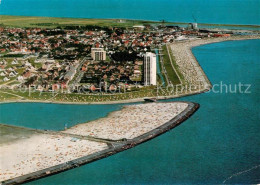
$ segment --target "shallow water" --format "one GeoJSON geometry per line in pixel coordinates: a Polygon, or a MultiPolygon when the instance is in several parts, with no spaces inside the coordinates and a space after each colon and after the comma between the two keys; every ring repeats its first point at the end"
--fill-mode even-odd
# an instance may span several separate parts
{"type": "Polygon", "coordinates": [[[74,105],[56,104],[34,103],[10,103],[6,104],[0,104],[0,123],[9,124],[26,127],[38,129],[57,130],[63,130],[66,124],[68,128],[80,123],[82,123],[97,119],[103,117],[105,117],[108,113],[112,111],[118,110],[123,106],[118,104],[112,105],[74,105]]]}

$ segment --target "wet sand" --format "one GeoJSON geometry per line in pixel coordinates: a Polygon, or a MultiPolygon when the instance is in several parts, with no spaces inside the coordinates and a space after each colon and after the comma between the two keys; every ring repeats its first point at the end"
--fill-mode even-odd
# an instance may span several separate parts
{"type": "Polygon", "coordinates": [[[21,139],[29,138],[30,137],[37,132],[31,130],[22,128],[23,127],[19,127],[8,125],[0,124],[0,148],[1,146],[1,145],[15,141],[21,139]]]}

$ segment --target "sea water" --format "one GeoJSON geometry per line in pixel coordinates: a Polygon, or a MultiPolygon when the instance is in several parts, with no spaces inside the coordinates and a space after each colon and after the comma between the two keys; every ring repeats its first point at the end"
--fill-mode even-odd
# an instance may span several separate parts
{"type": "Polygon", "coordinates": [[[0,105],[0,123],[5,124],[12,124],[12,125],[45,130],[54,130],[56,131],[65,129],[65,125],[68,128],[80,123],[83,123],[103,117],[107,116],[109,112],[114,111],[121,109],[121,105],[116,104],[106,105],[78,105],[70,104],[32,103],[5,103],[0,105]]]}
{"type": "Polygon", "coordinates": [[[159,21],[163,20],[168,21],[189,23],[190,22],[207,23],[230,24],[260,25],[260,0],[0,0],[0,15],[13,15],[34,16],[57,17],[88,18],[122,18],[131,19],[154,20],[159,21]]]}

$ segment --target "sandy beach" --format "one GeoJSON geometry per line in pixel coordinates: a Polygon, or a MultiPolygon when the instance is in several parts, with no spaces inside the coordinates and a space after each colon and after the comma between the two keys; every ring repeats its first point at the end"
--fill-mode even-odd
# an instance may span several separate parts
{"type": "Polygon", "coordinates": [[[114,112],[108,115],[108,117],[100,119],[83,124],[77,125],[64,132],[73,134],[89,136],[100,138],[115,140],[126,139],[132,139],[150,131],[158,127],[172,119],[186,109],[189,104],[179,102],[177,103],[154,103],[135,105],[125,106],[122,110],[114,112]]]}
{"type": "Polygon", "coordinates": [[[212,85],[198,62],[193,54],[191,49],[198,46],[203,45],[220,42],[229,41],[239,40],[256,39],[260,39],[260,35],[246,35],[244,36],[237,36],[225,37],[217,38],[199,39],[175,42],[169,45],[171,49],[172,54],[181,73],[184,77],[185,83],[184,85],[192,86],[194,89],[186,94],[180,94],[180,96],[185,95],[187,95],[195,93],[199,93],[210,90],[212,85]],[[193,87],[197,87],[197,89],[195,88],[193,87]]]}
{"type": "Polygon", "coordinates": [[[63,132],[46,132],[32,134],[30,137],[17,139],[11,142],[3,143],[0,146],[0,182],[51,167],[57,165],[92,154],[99,151],[103,151],[109,148],[107,143],[102,140],[103,139],[119,140],[124,138],[129,139],[133,139],[149,132],[161,126],[171,120],[188,108],[188,103],[182,102],[171,102],[169,103],[153,103],[124,106],[121,110],[110,113],[107,117],[75,126],[63,132]],[[73,135],[90,136],[102,139],[97,141],[86,138],[76,139],[73,135]]]}
{"type": "Polygon", "coordinates": [[[23,175],[47,168],[53,166],[64,163],[71,160],[97,152],[103,150],[107,148],[107,144],[101,143],[85,140],[78,140],[75,142],[73,142],[71,137],[67,137],[56,135],[42,134],[38,134],[26,139],[21,139],[17,141],[5,144],[0,145],[0,182],[5,180],[23,175]]]}

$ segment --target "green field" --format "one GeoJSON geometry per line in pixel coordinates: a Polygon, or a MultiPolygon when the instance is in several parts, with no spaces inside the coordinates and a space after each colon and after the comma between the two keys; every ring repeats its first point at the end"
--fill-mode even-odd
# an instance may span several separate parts
{"type": "MultiPolygon", "coordinates": [[[[134,20],[122,19],[121,18],[122,22],[118,21],[121,19],[97,19],[75,18],[64,18],[46,17],[42,17],[22,16],[18,16],[0,15],[0,26],[21,27],[30,27],[49,28],[53,28],[67,26],[72,26],[70,25],[79,26],[88,25],[103,26],[110,27],[108,26],[125,27],[131,27],[135,25],[152,24],[162,24],[162,22],[149,21],[143,20],[134,20]]],[[[228,27],[232,27],[236,28],[239,27],[242,29],[251,28],[255,28],[260,29],[260,25],[240,25],[218,24],[213,24],[199,23],[198,25],[201,27],[213,26],[217,28],[228,26],[228,27]]],[[[188,24],[189,23],[171,22],[164,22],[163,24],[177,25],[181,25],[185,28],[188,24]]]]}
{"type": "Polygon", "coordinates": [[[40,101],[46,101],[67,102],[105,102],[110,101],[127,100],[131,99],[149,97],[153,97],[157,96],[157,92],[155,87],[145,87],[141,89],[137,89],[130,92],[120,93],[109,94],[109,93],[105,94],[95,93],[88,94],[66,93],[58,93],[46,92],[40,93],[39,91],[37,92],[33,92],[29,93],[28,91],[24,92],[18,90],[12,91],[14,90],[2,89],[1,88],[0,95],[0,101],[19,100],[40,101]]]}
{"type": "Polygon", "coordinates": [[[0,91],[0,101],[8,101],[17,100],[17,96],[10,94],[5,93],[0,91]]]}
{"type": "Polygon", "coordinates": [[[104,102],[115,101],[128,100],[142,98],[151,97],[164,96],[168,96],[172,95],[172,92],[163,88],[158,90],[155,86],[151,86],[149,87],[144,87],[140,89],[138,88],[131,90],[133,91],[122,93],[113,93],[115,94],[109,93],[111,94],[107,93],[106,94],[102,93],[80,94],[76,93],[60,93],[44,92],[40,93],[39,91],[29,93],[28,91],[24,92],[17,90],[15,90],[1,89],[0,94],[0,101],[13,101],[17,100],[30,101],[39,101],[46,102],[44,101],[53,102],[74,102],[76,103],[87,102],[91,103],[96,102],[104,102]]]}
{"type": "MultiPolygon", "coordinates": [[[[178,69],[176,63],[175,64],[174,59],[171,54],[171,56],[169,56],[169,55],[167,51],[166,45],[162,47],[163,51],[162,50],[163,56],[163,61],[165,68],[166,69],[169,81],[171,81],[173,85],[181,84],[181,82],[177,75],[172,66],[171,61],[169,57],[171,57],[172,57],[173,65],[176,71],[178,72],[178,69]]],[[[179,72],[178,74],[180,74],[179,72]]]]}
{"type": "MultiPolygon", "coordinates": [[[[121,27],[129,27],[135,25],[140,25],[152,23],[157,23],[155,22],[150,21],[132,20],[122,20],[122,22],[121,22],[117,19],[93,19],[71,18],[64,18],[44,17],[40,17],[18,16],[12,16],[0,15],[0,25],[14,27],[29,27],[50,28],[55,28],[59,26],[61,27],[66,26],[70,26],[74,25],[75,26],[92,25],[104,27],[114,26],[121,27]]],[[[159,23],[161,22],[156,22],[159,23]]]]}

